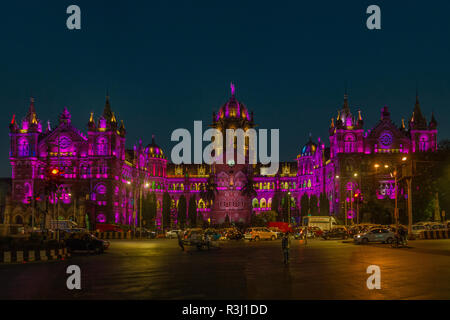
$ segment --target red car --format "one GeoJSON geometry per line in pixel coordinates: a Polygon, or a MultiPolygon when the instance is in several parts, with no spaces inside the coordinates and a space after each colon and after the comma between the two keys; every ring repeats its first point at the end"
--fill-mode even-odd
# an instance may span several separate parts
{"type": "Polygon", "coordinates": [[[112,224],[96,224],[96,231],[99,232],[123,232],[123,230],[121,228],[116,225],[112,224]]]}
{"type": "Polygon", "coordinates": [[[310,226],[312,227],[308,227],[308,234],[312,234],[314,237],[318,237],[322,236],[323,232],[319,227],[315,226],[310,226]]]}

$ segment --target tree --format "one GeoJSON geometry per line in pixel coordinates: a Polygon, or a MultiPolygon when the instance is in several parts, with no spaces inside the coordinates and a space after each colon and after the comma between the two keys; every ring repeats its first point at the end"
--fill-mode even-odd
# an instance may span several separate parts
{"type": "Polygon", "coordinates": [[[311,195],[309,203],[309,208],[311,215],[313,215],[314,216],[318,214],[318,197],[315,195],[311,195]]]}
{"type": "Polygon", "coordinates": [[[271,210],[277,213],[278,216],[279,210],[279,194],[277,193],[276,192],[272,200],[271,206],[271,210]]]}
{"type": "Polygon", "coordinates": [[[166,190],[163,195],[162,212],[162,228],[163,230],[170,226],[171,224],[171,199],[169,194],[166,190]]]}
{"type": "Polygon", "coordinates": [[[195,194],[190,197],[188,209],[188,211],[189,225],[192,227],[196,226],[197,220],[197,207],[195,194]]]}
{"type": "Polygon", "coordinates": [[[148,193],[144,198],[142,202],[142,212],[143,226],[149,228],[154,226],[154,224],[156,216],[157,209],[156,196],[155,192],[151,192],[153,193],[148,193]]]}
{"type": "Polygon", "coordinates": [[[242,188],[241,190],[241,194],[251,199],[255,198],[257,195],[257,193],[254,187],[253,172],[250,168],[250,171],[246,169],[245,171],[247,180],[245,184],[242,188]]]}
{"type": "Polygon", "coordinates": [[[281,205],[281,214],[278,214],[278,220],[281,221],[285,222],[289,222],[288,220],[290,201],[290,195],[287,193],[285,193],[282,198],[281,205]]]}
{"type": "Polygon", "coordinates": [[[271,222],[277,221],[277,213],[273,211],[269,210],[271,211],[263,211],[255,216],[254,218],[254,222],[253,226],[267,226],[268,223],[271,222]]]}
{"type": "Polygon", "coordinates": [[[305,193],[304,193],[301,198],[300,202],[301,210],[301,216],[304,217],[308,216],[309,210],[309,198],[307,194],[305,193]]]}
{"type": "Polygon", "coordinates": [[[325,193],[321,193],[320,196],[319,200],[320,202],[320,215],[323,216],[328,216],[330,211],[329,205],[329,201],[325,193]]]}
{"type": "Polygon", "coordinates": [[[208,207],[210,207],[211,202],[213,202],[218,192],[217,185],[215,182],[215,179],[213,175],[210,175],[206,184],[206,185],[201,192],[201,198],[206,201],[207,208],[208,207]]]}
{"type": "Polygon", "coordinates": [[[184,195],[181,195],[179,199],[177,216],[178,220],[178,226],[183,229],[186,223],[186,213],[187,209],[186,198],[184,195]]]}
{"type": "Polygon", "coordinates": [[[205,222],[202,212],[199,212],[198,214],[197,223],[197,227],[202,227],[204,226],[205,222]]]}

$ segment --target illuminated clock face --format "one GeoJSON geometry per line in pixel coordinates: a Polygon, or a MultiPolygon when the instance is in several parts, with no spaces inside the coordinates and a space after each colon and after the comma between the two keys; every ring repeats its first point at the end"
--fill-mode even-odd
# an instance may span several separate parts
{"type": "Polygon", "coordinates": [[[235,165],[235,161],[233,160],[229,160],[228,163],[229,166],[231,167],[235,165]]]}
{"type": "Polygon", "coordinates": [[[386,146],[386,147],[391,145],[393,140],[391,134],[387,132],[385,132],[380,136],[379,140],[381,144],[381,145],[386,146]]]}

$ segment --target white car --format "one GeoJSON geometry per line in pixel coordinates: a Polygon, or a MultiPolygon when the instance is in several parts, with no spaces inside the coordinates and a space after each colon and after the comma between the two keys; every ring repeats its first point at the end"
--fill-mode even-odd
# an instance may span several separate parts
{"type": "Polygon", "coordinates": [[[169,239],[177,238],[179,233],[182,233],[182,230],[171,230],[166,232],[166,238],[171,238],[169,239]]]}
{"type": "Polygon", "coordinates": [[[392,243],[395,239],[395,234],[391,231],[385,228],[375,228],[363,233],[361,233],[354,236],[354,242],[357,244],[366,244],[369,242],[373,242],[392,243]]]}
{"type": "Polygon", "coordinates": [[[426,226],[422,225],[412,225],[412,233],[415,237],[419,237],[420,233],[423,231],[427,230],[426,226]]]}

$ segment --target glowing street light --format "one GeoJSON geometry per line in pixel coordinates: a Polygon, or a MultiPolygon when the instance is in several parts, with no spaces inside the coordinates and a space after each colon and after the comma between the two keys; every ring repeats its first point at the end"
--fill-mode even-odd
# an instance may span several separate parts
{"type": "Polygon", "coordinates": [[[354,173],[354,177],[357,177],[358,175],[358,173],[354,173]]]}
{"type": "Polygon", "coordinates": [[[374,166],[375,168],[379,168],[381,166],[379,164],[375,164],[374,166]]]}
{"type": "Polygon", "coordinates": [[[402,161],[406,161],[407,159],[406,155],[405,157],[402,158],[402,161]]]}

